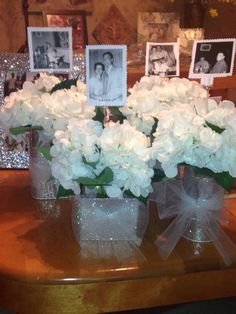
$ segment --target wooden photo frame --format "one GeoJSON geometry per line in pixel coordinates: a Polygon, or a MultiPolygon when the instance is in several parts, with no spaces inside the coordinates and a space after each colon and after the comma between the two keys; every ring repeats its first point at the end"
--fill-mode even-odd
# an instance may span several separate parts
{"type": "Polygon", "coordinates": [[[72,27],[72,34],[73,50],[85,49],[86,46],[88,42],[87,37],[86,11],[53,11],[49,10],[51,11],[43,11],[43,15],[44,25],[50,27],[72,27]]]}
{"type": "Polygon", "coordinates": [[[179,15],[175,12],[139,12],[138,17],[138,43],[155,42],[175,42],[179,36],[179,30],[180,32],[179,23],[179,15]]]}

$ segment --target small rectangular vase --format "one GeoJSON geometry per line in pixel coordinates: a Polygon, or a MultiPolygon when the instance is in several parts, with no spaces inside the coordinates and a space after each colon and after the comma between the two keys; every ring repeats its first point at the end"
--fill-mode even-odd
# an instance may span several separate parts
{"type": "Polygon", "coordinates": [[[74,234],[78,242],[86,240],[115,241],[131,241],[138,246],[140,246],[149,220],[149,212],[147,207],[135,198],[114,199],[110,198],[98,198],[92,197],[80,196],[75,198],[74,205],[72,212],[72,225],[74,234]]]}

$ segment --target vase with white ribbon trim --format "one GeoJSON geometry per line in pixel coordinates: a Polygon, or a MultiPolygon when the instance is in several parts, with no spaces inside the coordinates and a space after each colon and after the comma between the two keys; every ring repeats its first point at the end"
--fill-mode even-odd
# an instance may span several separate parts
{"type": "Polygon", "coordinates": [[[213,242],[218,236],[217,229],[219,228],[219,224],[221,209],[223,208],[224,192],[223,188],[217,184],[213,178],[205,177],[199,175],[195,175],[191,167],[185,167],[185,169],[182,180],[183,191],[182,192],[182,197],[180,203],[180,207],[184,213],[184,211],[191,212],[191,216],[188,217],[186,223],[187,227],[184,232],[183,237],[195,242],[213,242]],[[213,233],[212,230],[216,230],[213,233]]]}
{"type": "Polygon", "coordinates": [[[37,149],[37,147],[49,147],[51,140],[50,136],[43,131],[39,130],[31,130],[29,134],[29,169],[30,179],[31,185],[30,183],[31,194],[33,198],[41,200],[48,199],[56,199],[57,194],[59,186],[59,182],[51,177],[52,176],[51,172],[50,163],[37,149]]]}
{"type": "Polygon", "coordinates": [[[224,191],[213,179],[196,175],[192,171],[191,167],[184,167],[184,169],[176,179],[165,180],[154,184],[153,189],[154,191],[149,199],[155,201],[157,205],[159,218],[161,219],[174,218],[168,226],[161,234],[158,234],[155,242],[163,259],[166,259],[172,252],[181,238],[184,238],[196,242],[212,242],[223,259],[226,265],[229,265],[236,260],[236,246],[223,229],[220,224],[222,219],[225,220],[226,209],[224,207],[224,191]]]}

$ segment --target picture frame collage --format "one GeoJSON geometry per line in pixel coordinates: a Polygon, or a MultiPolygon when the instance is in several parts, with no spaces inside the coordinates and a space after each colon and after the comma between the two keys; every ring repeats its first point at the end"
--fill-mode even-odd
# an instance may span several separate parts
{"type": "MultiPolygon", "coordinates": [[[[39,72],[46,72],[58,76],[62,79],[73,78],[77,77],[81,80],[87,82],[87,90],[88,104],[92,106],[122,106],[126,103],[127,95],[127,47],[123,45],[87,45],[87,35],[85,13],[81,11],[70,12],[48,11],[43,13],[44,23],[49,27],[28,27],[28,34],[29,54],[0,54],[0,106],[4,101],[4,97],[8,96],[11,92],[22,88],[24,81],[28,80],[33,81],[37,78],[39,72]],[[73,55],[73,50],[86,48],[86,55],[73,55]]],[[[178,15],[170,13],[141,13],[139,17],[138,40],[146,45],[145,72],[147,76],[175,77],[180,75],[180,43],[178,39],[178,32],[180,32],[178,15]]],[[[202,39],[193,41],[192,60],[189,71],[189,78],[197,78],[211,80],[215,77],[231,76],[233,72],[235,49],[235,39],[202,39]]],[[[4,136],[4,131],[0,130],[0,146],[3,161],[0,167],[7,168],[18,167],[22,168],[27,167],[28,157],[23,148],[5,141],[4,136]]]]}

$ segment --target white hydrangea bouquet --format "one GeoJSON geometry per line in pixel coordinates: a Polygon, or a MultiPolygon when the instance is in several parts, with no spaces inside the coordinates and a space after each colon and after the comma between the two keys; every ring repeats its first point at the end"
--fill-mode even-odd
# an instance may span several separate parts
{"type": "Polygon", "coordinates": [[[223,187],[229,191],[233,182],[233,178],[236,177],[236,109],[233,103],[229,101],[223,101],[218,105],[213,99],[207,98],[205,99],[198,99],[188,104],[184,104],[178,103],[172,106],[172,108],[162,110],[159,114],[157,130],[154,134],[154,141],[152,147],[152,157],[158,160],[167,177],[174,178],[178,172],[178,165],[184,164],[192,166],[193,170],[199,174],[212,177],[223,187]]]}
{"type": "Polygon", "coordinates": [[[123,114],[128,120],[133,125],[139,130],[147,135],[154,133],[156,128],[159,115],[159,112],[165,109],[171,108],[173,105],[178,103],[187,104],[191,102],[195,99],[205,99],[207,96],[207,92],[198,82],[189,80],[184,78],[174,78],[170,79],[157,76],[150,76],[152,77],[143,76],[140,81],[135,84],[133,88],[129,89],[129,95],[126,106],[120,109],[123,114]]]}
{"type": "Polygon", "coordinates": [[[235,110],[234,104],[229,101],[224,101],[219,104],[208,96],[208,92],[197,82],[182,78],[164,78],[152,76],[153,77],[144,77],[129,90],[130,94],[126,106],[120,109],[122,113],[133,126],[151,138],[152,144],[152,158],[160,162],[164,174],[159,178],[168,177],[172,178],[177,175],[178,165],[190,165],[196,172],[206,176],[214,177],[225,189],[229,190],[236,175],[235,150],[234,139],[235,135],[234,125],[236,121],[235,110]]]}
{"type": "Polygon", "coordinates": [[[85,84],[79,81],[73,80],[69,80],[65,82],[60,82],[58,78],[52,75],[41,73],[39,78],[33,82],[26,81],[23,86],[23,89],[12,93],[5,98],[4,103],[0,110],[0,122],[3,127],[10,130],[13,135],[19,135],[31,129],[44,130],[48,135],[53,136],[54,132],[64,128],[71,117],[77,117],[81,119],[94,117],[95,113],[93,109],[87,105],[86,88],[85,84]]]}
{"type": "Polygon", "coordinates": [[[23,89],[12,93],[6,98],[4,104],[0,109],[0,124],[7,134],[10,133],[16,138],[16,141],[24,141],[27,145],[29,153],[29,164],[31,183],[31,193],[34,198],[39,199],[43,199],[56,198],[58,187],[58,181],[51,179],[50,181],[51,173],[50,164],[40,153],[51,146],[54,133],[58,130],[63,130],[67,125],[69,120],[73,117],[77,117],[77,119],[87,119],[95,116],[95,110],[87,105],[86,86],[85,84],[76,80],[69,80],[60,82],[58,78],[52,75],[40,74],[40,77],[34,83],[27,81],[23,84],[23,89]]]}
{"type": "Polygon", "coordinates": [[[151,146],[150,139],[130,125],[128,121],[120,122],[110,122],[104,125],[100,122],[89,119],[80,120],[72,118],[69,122],[65,131],[57,131],[54,138],[53,145],[50,150],[52,174],[60,183],[64,189],[71,190],[76,194],[81,194],[81,186],[89,188],[94,188],[99,196],[106,197],[122,198],[126,196],[133,196],[144,201],[152,190],[151,185],[151,179],[153,175],[153,163],[151,160],[151,146]]]}
{"type": "Polygon", "coordinates": [[[236,175],[236,107],[231,101],[223,101],[218,104],[215,100],[208,97],[197,97],[179,99],[164,106],[158,111],[156,129],[149,135],[152,139],[152,158],[159,162],[164,173],[168,179],[154,185],[154,192],[152,199],[157,200],[159,219],[173,218],[173,220],[155,242],[158,247],[160,255],[165,259],[169,256],[181,237],[196,242],[213,242],[227,266],[234,261],[236,256],[236,248],[232,241],[221,228],[220,224],[224,210],[224,190],[230,190],[236,175]]]}

